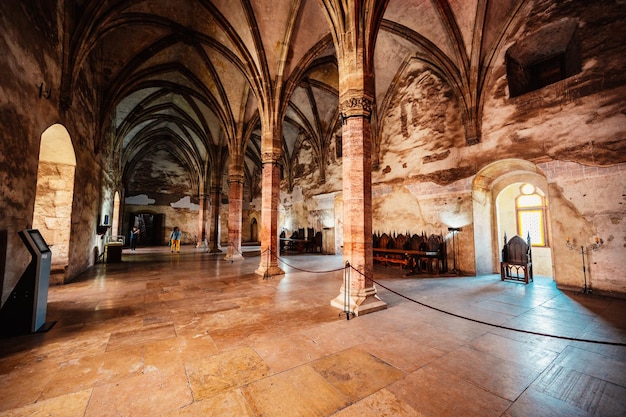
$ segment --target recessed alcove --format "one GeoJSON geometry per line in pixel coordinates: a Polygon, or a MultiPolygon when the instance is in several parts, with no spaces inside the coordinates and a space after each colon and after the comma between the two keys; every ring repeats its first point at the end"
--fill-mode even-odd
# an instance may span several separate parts
{"type": "Polygon", "coordinates": [[[582,67],[580,39],[578,33],[578,22],[574,19],[563,19],[546,26],[517,42],[506,51],[506,64],[510,98],[519,96],[565,79],[579,73],[582,67]]]}

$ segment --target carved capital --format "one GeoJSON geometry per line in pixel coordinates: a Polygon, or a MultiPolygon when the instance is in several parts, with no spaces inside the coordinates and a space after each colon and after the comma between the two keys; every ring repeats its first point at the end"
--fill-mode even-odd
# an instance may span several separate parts
{"type": "Polygon", "coordinates": [[[272,164],[277,166],[280,165],[281,155],[277,153],[269,152],[264,152],[262,155],[262,162],[264,165],[267,164],[272,164]]]}
{"type": "Polygon", "coordinates": [[[374,104],[372,99],[366,96],[360,96],[358,97],[354,96],[343,100],[341,104],[341,114],[342,124],[345,124],[346,119],[353,117],[365,117],[368,121],[371,120],[371,115],[373,110],[374,104]]]}
{"type": "Polygon", "coordinates": [[[240,174],[239,173],[235,174],[229,174],[228,178],[228,182],[229,184],[236,183],[243,184],[244,182],[244,178],[245,178],[244,174],[240,174]]]}

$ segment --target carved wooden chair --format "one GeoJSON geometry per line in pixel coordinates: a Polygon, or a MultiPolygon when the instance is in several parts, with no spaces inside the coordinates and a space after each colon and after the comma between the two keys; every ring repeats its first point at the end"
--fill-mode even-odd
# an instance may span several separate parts
{"type": "Polygon", "coordinates": [[[440,256],[442,248],[442,239],[438,236],[432,234],[422,246],[426,251],[431,252],[438,252],[438,255],[434,257],[432,256],[424,256],[419,259],[422,264],[422,268],[438,274],[444,269],[442,260],[440,256]]]}
{"type": "Polygon", "coordinates": [[[405,249],[405,246],[407,238],[402,234],[398,234],[400,235],[397,235],[394,241],[394,245],[393,249],[405,249]]]}
{"type": "Polygon", "coordinates": [[[504,240],[504,246],[502,250],[501,271],[501,281],[510,280],[522,282],[526,284],[534,280],[533,279],[531,244],[530,236],[529,234],[526,241],[519,236],[515,235],[507,242],[507,238],[505,233],[504,240]]]}

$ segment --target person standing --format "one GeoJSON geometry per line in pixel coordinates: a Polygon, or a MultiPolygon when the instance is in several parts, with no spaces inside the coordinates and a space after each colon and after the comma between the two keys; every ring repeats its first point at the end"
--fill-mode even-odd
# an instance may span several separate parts
{"type": "Polygon", "coordinates": [[[129,243],[130,241],[130,248],[133,252],[136,248],[136,245],[140,234],[140,230],[137,226],[133,226],[133,227],[130,233],[130,238],[129,243]]]}
{"type": "Polygon", "coordinates": [[[176,225],[170,235],[170,243],[171,253],[175,252],[173,251],[180,252],[180,241],[182,234],[182,233],[179,228],[176,225]]]}

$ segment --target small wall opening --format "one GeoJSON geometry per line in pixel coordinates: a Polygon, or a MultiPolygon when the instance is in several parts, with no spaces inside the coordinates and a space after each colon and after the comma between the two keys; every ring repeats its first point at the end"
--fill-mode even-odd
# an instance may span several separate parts
{"type": "Polygon", "coordinates": [[[536,90],[565,79],[579,73],[582,68],[581,47],[578,32],[578,22],[573,19],[565,19],[547,25],[538,31],[519,41],[506,51],[507,76],[509,88],[509,93],[511,98],[536,90]]]}
{"type": "Polygon", "coordinates": [[[114,195],[113,211],[112,220],[111,230],[113,235],[122,235],[124,234],[120,227],[120,196],[117,190],[114,195]]]}
{"type": "Polygon", "coordinates": [[[51,277],[51,284],[60,284],[64,282],[65,276],[65,271],[69,261],[69,255],[72,207],[74,191],[74,180],[76,161],[74,150],[69,133],[61,124],[54,124],[44,131],[41,136],[35,205],[32,224],[34,229],[38,229],[50,247],[52,254],[51,277]]]}

